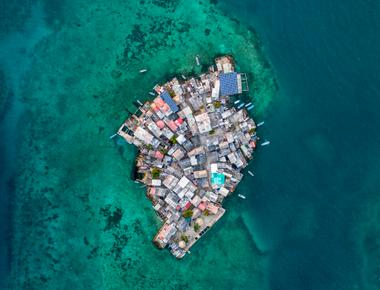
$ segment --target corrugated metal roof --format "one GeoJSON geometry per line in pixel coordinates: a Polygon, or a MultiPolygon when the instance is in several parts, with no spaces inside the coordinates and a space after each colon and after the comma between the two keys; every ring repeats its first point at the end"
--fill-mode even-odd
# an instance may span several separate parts
{"type": "Polygon", "coordinates": [[[166,104],[170,107],[171,111],[173,111],[175,114],[179,109],[178,107],[172,98],[170,97],[169,93],[165,90],[162,92],[161,92],[160,96],[166,104]]]}
{"type": "Polygon", "coordinates": [[[239,92],[238,87],[237,72],[231,72],[229,73],[224,73],[220,74],[219,78],[220,82],[220,95],[223,96],[228,96],[236,94],[240,93],[239,92]]]}

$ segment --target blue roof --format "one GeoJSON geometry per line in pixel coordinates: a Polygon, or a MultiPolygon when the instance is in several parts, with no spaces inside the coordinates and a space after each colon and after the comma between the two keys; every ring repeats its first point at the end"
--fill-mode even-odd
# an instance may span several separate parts
{"type": "Polygon", "coordinates": [[[174,101],[166,90],[162,91],[164,92],[161,92],[160,96],[163,100],[170,108],[172,112],[176,113],[179,109],[175,102],[174,101]]]}
{"type": "Polygon", "coordinates": [[[228,96],[236,94],[240,93],[239,92],[238,87],[237,72],[229,72],[231,73],[226,73],[220,74],[219,78],[220,82],[220,95],[223,96],[228,96]]]}

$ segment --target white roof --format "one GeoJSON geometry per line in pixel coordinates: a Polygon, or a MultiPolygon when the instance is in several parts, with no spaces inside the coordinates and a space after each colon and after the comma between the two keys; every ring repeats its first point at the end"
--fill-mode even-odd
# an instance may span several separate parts
{"type": "Polygon", "coordinates": [[[152,182],[152,186],[161,186],[161,180],[159,179],[153,179],[152,182]]]}
{"type": "Polygon", "coordinates": [[[178,185],[183,188],[187,186],[186,185],[191,181],[186,177],[184,176],[179,180],[178,185]]]}
{"type": "Polygon", "coordinates": [[[218,167],[217,163],[213,163],[209,166],[211,166],[211,172],[217,172],[218,168],[218,167]]]}
{"type": "Polygon", "coordinates": [[[147,144],[148,144],[152,143],[153,139],[153,137],[149,132],[144,129],[140,127],[138,127],[134,133],[135,137],[136,137],[140,140],[147,144]]]}
{"type": "Polygon", "coordinates": [[[179,135],[176,139],[179,144],[183,144],[186,140],[186,139],[184,135],[179,135]]]}
{"type": "Polygon", "coordinates": [[[229,192],[225,187],[221,187],[219,191],[220,194],[225,197],[227,196],[229,192]]]}

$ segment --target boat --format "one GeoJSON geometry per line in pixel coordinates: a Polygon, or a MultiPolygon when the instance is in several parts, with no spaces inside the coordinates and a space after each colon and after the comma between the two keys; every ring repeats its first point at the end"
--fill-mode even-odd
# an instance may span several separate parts
{"type": "Polygon", "coordinates": [[[138,72],[143,73],[147,72],[147,69],[142,69],[138,72]]]}
{"type": "Polygon", "coordinates": [[[237,104],[241,101],[239,100],[237,100],[233,103],[236,104],[237,104]]]}
{"type": "Polygon", "coordinates": [[[182,79],[186,80],[186,78],[183,74],[181,75],[182,79]]]}
{"type": "Polygon", "coordinates": [[[199,67],[200,65],[200,59],[198,55],[195,57],[196,63],[199,67]]]}
{"type": "Polygon", "coordinates": [[[138,100],[135,101],[141,106],[143,106],[143,104],[138,100]]]}
{"type": "Polygon", "coordinates": [[[257,127],[258,127],[262,126],[264,123],[264,121],[263,121],[259,123],[258,122],[257,127]]]}
{"type": "Polygon", "coordinates": [[[270,144],[270,141],[266,140],[265,142],[261,143],[261,146],[266,146],[270,144]]]}
{"type": "Polygon", "coordinates": [[[244,103],[240,104],[237,108],[237,109],[241,109],[244,105],[244,103]]]}
{"type": "Polygon", "coordinates": [[[150,95],[155,96],[155,93],[151,92],[149,92],[150,95]]]}
{"type": "Polygon", "coordinates": [[[247,199],[246,198],[244,195],[240,194],[238,194],[238,198],[239,197],[243,199],[247,199]]]}
{"type": "Polygon", "coordinates": [[[252,103],[250,102],[246,104],[245,107],[248,107],[252,105],[252,103]]]}
{"type": "Polygon", "coordinates": [[[112,139],[117,136],[117,133],[114,134],[108,138],[112,139]]]}
{"type": "Polygon", "coordinates": [[[245,109],[250,110],[254,108],[254,105],[252,105],[248,107],[245,109]]]}
{"type": "Polygon", "coordinates": [[[254,176],[254,174],[250,171],[247,172],[252,176],[254,176]]]}

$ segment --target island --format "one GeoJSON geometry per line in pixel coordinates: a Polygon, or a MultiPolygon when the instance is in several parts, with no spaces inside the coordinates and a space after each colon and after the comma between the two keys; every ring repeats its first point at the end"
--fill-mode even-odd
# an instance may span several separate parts
{"type": "Polygon", "coordinates": [[[258,140],[256,133],[256,124],[248,113],[254,106],[251,102],[245,103],[238,97],[249,91],[246,74],[234,71],[236,66],[232,56],[227,55],[215,59],[215,65],[210,66],[207,73],[191,78],[182,75],[162,85],[156,85],[150,94],[154,99],[144,103],[138,102],[138,110],[129,116],[116,133],[130,143],[138,147],[138,155],[136,161],[136,181],[144,184],[147,189],[146,193],[163,224],[152,241],[159,248],[167,247],[176,258],[183,258],[190,249],[225,213],[222,203],[224,199],[232,193],[243,177],[242,171],[251,159],[258,140]]]}

